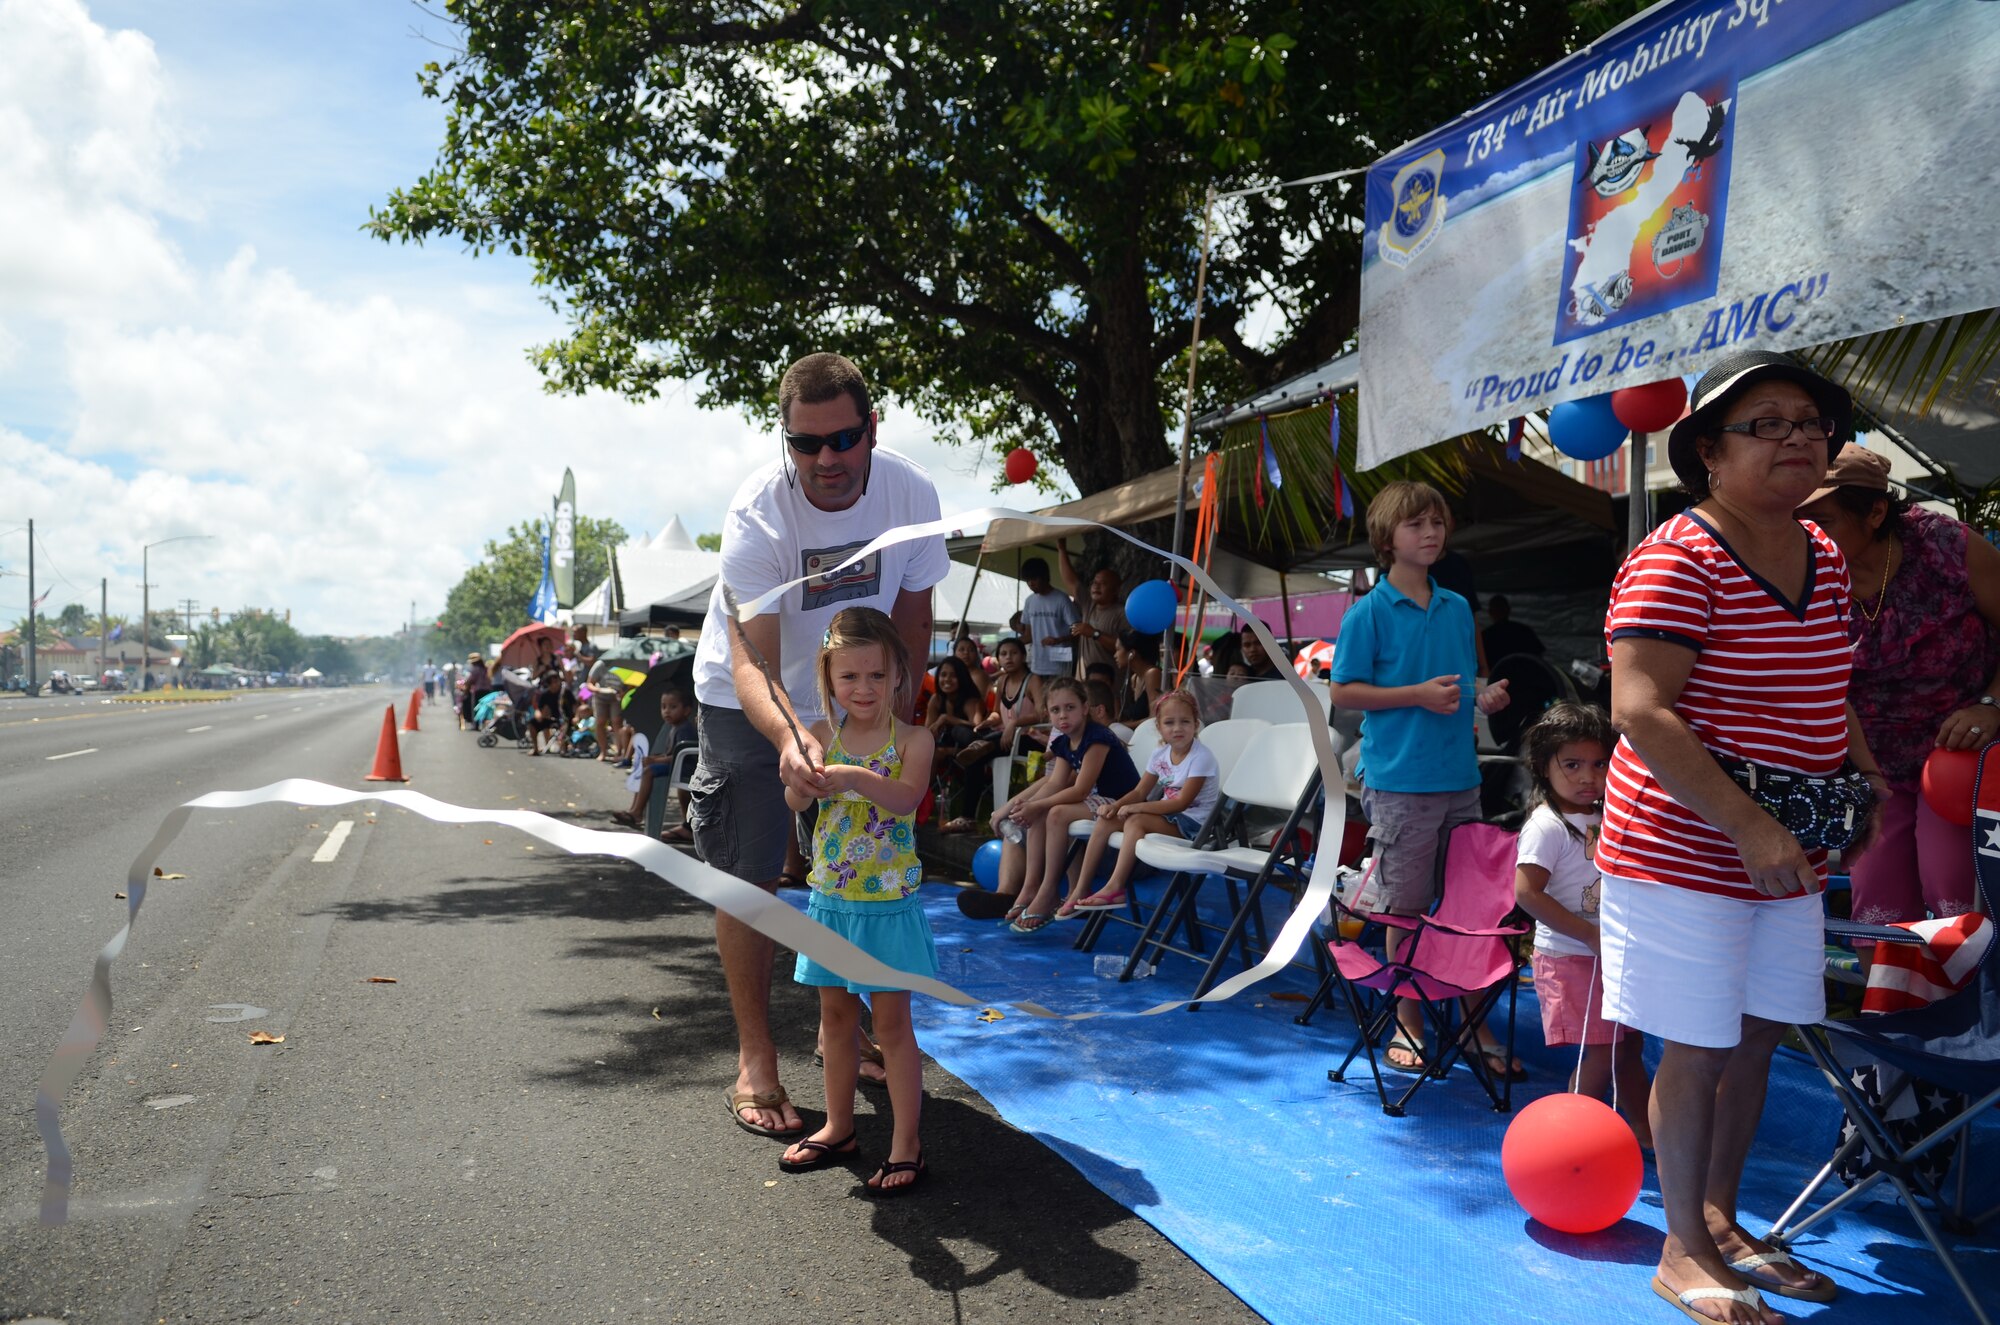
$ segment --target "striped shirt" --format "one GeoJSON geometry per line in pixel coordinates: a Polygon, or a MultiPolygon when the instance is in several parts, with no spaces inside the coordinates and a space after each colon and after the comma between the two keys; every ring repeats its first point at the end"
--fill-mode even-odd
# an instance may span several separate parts
{"type": "MultiPolygon", "coordinates": [[[[1615,579],[1606,625],[1607,639],[1652,638],[1684,645],[1699,655],[1673,708],[1707,749],[1719,754],[1815,776],[1831,775],[1841,767],[1847,751],[1846,701],[1851,658],[1847,628],[1850,582],[1840,551],[1815,525],[1802,524],[1810,539],[1804,600],[1794,604],[1783,591],[1747,570],[1711,525],[1691,512],[1671,519],[1630,553],[1615,579]]],[[[1758,900],[1732,839],[1671,798],[1629,744],[1621,740],[1610,763],[1597,862],[1603,874],[1758,900]]],[[[1824,877],[1824,851],[1807,854],[1824,877]]]]}

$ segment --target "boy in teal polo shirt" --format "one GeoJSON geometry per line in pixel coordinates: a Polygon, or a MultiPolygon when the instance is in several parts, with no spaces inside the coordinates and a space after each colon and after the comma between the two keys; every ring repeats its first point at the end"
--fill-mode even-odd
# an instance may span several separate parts
{"type": "MultiPolygon", "coordinates": [[[[1343,618],[1331,672],[1333,705],[1364,712],[1359,772],[1364,787],[1362,801],[1374,843],[1378,911],[1400,915],[1425,914],[1437,901],[1439,848],[1455,826],[1480,819],[1480,786],[1472,707],[1490,715],[1509,702],[1504,680],[1474,695],[1475,624],[1465,598],[1436,584],[1428,571],[1444,552],[1451,516],[1441,494],[1424,483],[1391,482],[1371,502],[1366,516],[1370,540],[1386,574],[1343,618]]],[[[1402,1000],[1397,1011],[1400,1029],[1387,1051],[1391,1065],[1405,1071],[1424,1071],[1422,1009],[1412,1000],[1402,1000]]],[[[1397,930],[1389,948],[1392,961],[1400,952],[1404,936],[1397,930]]]]}

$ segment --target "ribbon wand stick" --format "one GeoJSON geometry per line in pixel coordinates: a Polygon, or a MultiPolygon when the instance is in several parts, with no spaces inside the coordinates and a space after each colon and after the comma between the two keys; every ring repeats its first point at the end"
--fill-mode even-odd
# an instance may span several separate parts
{"type": "Polygon", "coordinates": [[[757,666],[765,681],[768,696],[786,722],[802,760],[808,767],[814,764],[804,745],[801,733],[788,704],[783,701],[768,661],[750,640],[743,628],[738,614],[739,604],[735,592],[726,582],[719,582],[724,604],[739,643],[757,666]]]}

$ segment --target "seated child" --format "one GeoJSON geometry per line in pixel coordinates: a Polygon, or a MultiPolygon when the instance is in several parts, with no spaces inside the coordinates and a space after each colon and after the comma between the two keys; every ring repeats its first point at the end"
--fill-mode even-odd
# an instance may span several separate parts
{"type": "MultiPolygon", "coordinates": [[[[671,769],[671,756],[682,747],[695,744],[698,738],[695,720],[696,707],[692,692],[684,688],[670,688],[663,694],[661,712],[663,723],[656,745],[662,756],[659,762],[671,769]]],[[[685,787],[674,792],[680,815],[680,823],[662,832],[661,839],[671,844],[692,844],[692,834],[687,822],[689,792],[685,787]]]]}
{"type": "Polygon", "coordinates": [[[1643,1034],[1603,1019],[1597,914],[1601,879],[1592,859],[1603,786],[1614,738],[1608,717],[1595,707],[1563,702],[1550,707],[1524,737],[1523,748],[1533,785],[1533,809],[1518,838],[1515,888],[1518,905],[1537,921],[1532,964],[1546,1043],[1552,1047],[1582,1044],[1581,1058],[1569,1089],[1602,1100],[1616,1078],[1616,1102],[1644,1148],[1651,1148],[1648,1108],[1650,1085],[1643,1057],[1643,1034]]]}
{"type": "Polygon", "coordinates": [[[630,741],[632,765],[626,781],[626,788],[634,792],[633,802],[627,810],[613,812],[614,821],[629,827],[640,827],[650,798],[655,775],[666,776],[672,756],[674,725],[669,712],[680,712],[685,720],[685,710],[676,708],[682,693],[670,690],[662,693],[660,703],[663,722],[656,739],[651,740],[641,731],[631,730],[630,741]]]}
{"type": "Polygon", "coordinates": [[[1096,808],[1128,793],[1139,781],[1127,749],[1103,726],[1087,720],[1087,697],[1083,683],[1068,676],[1049,681],[1045,701],[1053,732],[1043,777],[995,811],[991,827],[1004,839],[998,892],[1017,896],[1006,918],[1014,933],[1034,933],[1053,919],[1055,894],[1067,860],[1069,824],[1095,814],[1096,808]]]}
{"type": "Polygon", "coordinates": [[[1121,723],[1113,721],[1112,713],[1116,703],[1114,691],[1109,683],[1095,678],[1086,682],[1086,690],[1089,697],[1088,715],[1091,722],[1104,726],[1122,743],[1129,746],[1134,733],[1132,728],[1121,723]]]}
{"type": "Polygon", "coordinates": [[[1144,836],[1158,834],[1193,840],[1219,801],[1220,767],[1213,753],[1196,738],[1200,725],[1197,706],[1191,695],[1178,690],[1165,693],[1155,703],[1153,715],[1163,743],[1150,756],[1144,775],[1129,793],[1100,808],[1069,899],[1056,913],[1057,919],[1074,918],[1086,910],[1123,906],[1137,861],[1137,845],[1144,836]],[[1102,890],[1086,896],[1112,834],[1123,833],[1112,875],[1102,890]]]}

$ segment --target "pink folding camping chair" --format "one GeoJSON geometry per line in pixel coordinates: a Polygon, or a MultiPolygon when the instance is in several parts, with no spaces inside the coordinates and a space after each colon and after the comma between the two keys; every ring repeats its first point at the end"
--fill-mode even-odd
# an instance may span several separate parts
{"type": "Polygon", "coordinates": [[[1403,1117],[1408,1101],[1428,1079],[1442,1079],[1461,1056],[1500,1113],[1511,1111],[1511,1078],[1497,1082],[1481,1053],[1463,1053],[1504,990],[1507,996],[1505,1064],[1513,1057],[1518,960],[1508,941],[1529,932],[1526,927],[1504,923],[1514,909],[1515,833],[1479,822],[1456,827],[1446,845],[1441,898],[1432,913],[1414,917],[1355,912],[1336,901],[1340,910],[1367,923],[1405,931],[1409,936],[1399,961],[1386,962],[1356,942],[1337,937],[1328,944],[1338,979],[1360,1033],[1342,1063],[1328,1077],[1338,1083],[1357,1056],[1366,1052],[1385,1115],[1403,1117]],[[1392,1102],[1383,1083],[1383,1068],[1376,1055],[1376,1040],[1396,1029],[1396,999],[1417,998],[1438,1046],[1427,1065],[1392,1102]]]}

